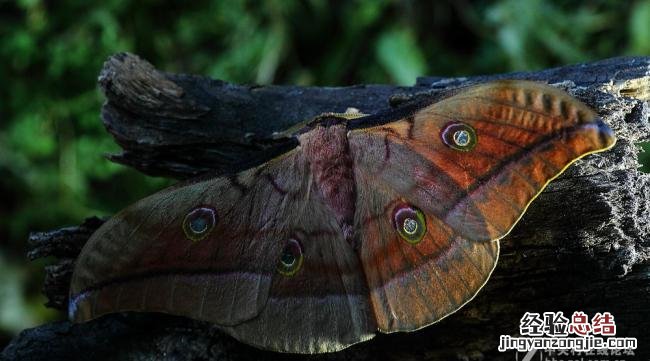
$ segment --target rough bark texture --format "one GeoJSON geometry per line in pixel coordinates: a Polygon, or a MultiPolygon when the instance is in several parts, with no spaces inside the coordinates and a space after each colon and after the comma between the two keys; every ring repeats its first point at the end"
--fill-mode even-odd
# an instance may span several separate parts
{"type": "MultiPolygon", "coordinates": [[[[105,126],[125,151],[110,158],[149,174],[184,178],[208,171],[233,172],[258,164],[291,147],[296,143],[273,134],[323,112],[341,112],[350,106],[372,114],[416,97],[478,82],[504,78],[540,80],[559,86],[596,109],[617,134],[618,142],[613,150],[587,157],[574,165],[543,192],[502,245],[502,256],[491,279],[475,300],[442,322],[413,333],[384,335],[335,354],[308,357],[265,352],[243,345],[205,324],[177,317],[152,314],[111,315],[82,325],[73,325],[66,321],[47,324],[22,332],[1,354],[7,360],[203,360],[304,359],[364,360],[377,359],[400,360],[515,360],[514,352],[498,353],[499,334],[516,335],[523,312],[564,311],[566,316],[577,310],[589,313],[608,311],[615,315],[618,335],[639,338],[635,357],[622,355],[623,359],[650,360],[650,214],[650,175],[638,172],[636,143],[650,140],[650,57],[620,58],[535,72],[459,78],[421,77],[413,87],[370,85],[347,87],[242,86],[198,76],[163,73],[132,54],[116,54],[107,61],[98,80],[107,100],[101,112],[105,126]]],[[[48,306],[65,309],[69,279],[74,260],[86,239],[103,221],[93,217],[80,226],[30,235],[30,259],[53,255],[59,260],[47,268],[44,290],[49,299],[48,306]]]]}

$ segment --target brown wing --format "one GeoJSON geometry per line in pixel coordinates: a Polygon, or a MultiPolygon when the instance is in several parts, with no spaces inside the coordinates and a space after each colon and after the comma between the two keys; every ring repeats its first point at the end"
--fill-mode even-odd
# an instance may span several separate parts
{"type": "Polygon", "coordinates": [[[70,318],[80,323],[111,312],[132,311],[163,312],[215,323],[240,340],[260,347],[287,352],[317,352],[332,351],[371,337],[376,328],[369,308],[368,293],[358,260],[353,250],[342,238],[334,217],[315,195],[306,162],[298,149],[280,158],[235,176],[216,178],[171,188],[144,199],[113,217],[94,234],[81,252],[72,278],[70,310],[70,318]],[[286,264],[293,254],[295,244],[299,244],[302,262],[295,273],[287,272],[286,264]]]}
{"type": "Polygon", "coordinates": [[[360,187],[357,219],[361,241],[360,254],[370,292],[370,297],[379,330],[383,332],[410,331],[421,328],[454,312],[471,299],[488,279],[498,260],[499,242],[474,242],[463,239],[456,235],[451,228],[433,217],[425,214],[426,232],[418,243],[411,243],[402,238],[396,230],[392,215],[414,203],[403,197],[390,188],[365,175],[359,174],[356,181],[360,187]]]}
{"type": "Polygon", "coordinates": [[[304,260],[300,269],[295,275],[287,277],[278,275],[274,278],[266,306],[258,316],[251,320],[230,328],[230,333],[237,338],[264,348],[294,353],[320,353],[338,351],[353,344],[375,337],[376,327],[368,297],[369,293],[357,255],[343,238],[336,222],[327,225],[328,220],[334,220],[328,212],[321,212],[324,208],[306,210],[300,219],[306,230],[298,234],[304,247],[304,260]],[[309,229],[322,229],[318,232],[306,231],[309,229]]]}
{"type": "Polygon", "coordinates": [[[474,296],[488,277],[495,262],[498,249],[496,244],[480,242],[500,239],[509,232],[532,201],[547,184],[570,164],[584,155],[610,148],[615,140],[612,131],[587,107],[563,92],[546,85],[522,81],[503,81],[473,87],[391,122],[353,131],[349,135],[350,145],[355,161],[355,175],[358,187],[356,226],[361,239],[361,258],[371,292],[371,300],[380,330],[385,332],[416,329],[436,321],[455,310],[474,296]],[[395,214],[404,207],[422,210],[426,225],[426,232],[420,242],[409,243],[396,231],[407,224],[396,224],[395,214]]]}

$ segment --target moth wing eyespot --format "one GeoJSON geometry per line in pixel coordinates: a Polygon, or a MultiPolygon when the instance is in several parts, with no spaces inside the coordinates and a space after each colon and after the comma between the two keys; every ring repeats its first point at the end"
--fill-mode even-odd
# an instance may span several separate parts
{"type": "Polygon", "coordinates": [[[397,207],[393,213],[393,224],[401,238],[408,243],[414,245],[422,241],[426,233],[426,218],[423,212],[414,206],[408,205],[403,205],[397,207]]]}
{"type": "Polygon", "coordinates": [[[417,221],[411,218],[406,218],[403,224],[403,228],[406,233],[410,235],[415,234],[416,230],[417,232],[418,226],[417,221]]]}
{"type": "Polygon", "coordinates": [[[208,223],[202,218],[195,218],[197,219],[190,220],[189,223],[190,231],[197,234],[202,233],[206,231],[208,227],[208,223]]]}
{"type": "Polygon", "coordinates": [[[443,127],[440,135],[444,144],[453,149],[460,151],[470,151],[476,146],[478,139],[475,129],[467,124],[460,122],[451,122],[443,127]]]}
{"type": "Polygon", "coordinates": [[[216,211],[212,207],[202,206],[194,208],[188,212],[183,221],[182,226],[185,236],[191,241],[196,242],[206,238],[215,226],[218,220],[216,211]]]}
{"type": "Polygon", "coordinates": [[[303,250],[301,245],[299,241],[290,237],[281,254],[278,263],[277,270],[282,276],[290,277],[294,275],[301,269],[304,259],[303,250]]]}

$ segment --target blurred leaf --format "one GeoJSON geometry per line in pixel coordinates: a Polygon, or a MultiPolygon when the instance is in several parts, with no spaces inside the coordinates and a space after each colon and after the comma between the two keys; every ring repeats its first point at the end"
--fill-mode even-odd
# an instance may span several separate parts
{"type": "Polygon", "coordinates": [[[51,123],[46,121],[40,113],[25,113],[16,119],[8,133],[9,139],[11,140],[12,146],[14,152],[19,152],[28,157],[32,157],[37,159],[52,155],[56,149],[56,143],[55,134],[51,123]]]}
{"type": "Polygon", "coordinates": [[[273,80],[280,60],[285,48],[286,35],[284,27],[281,25],[276,25],[269,32],[262,50],[262,55],[259,63],[255,82],[259,84],[270,84],[273,80]]]}
{"type": "Polygon", "coordinates": [[[423,55],[417,45],[414,35],[407,29],[394,29],[385,32],[381,35],[378,41],[376,50],[379,63],[383,66],[395,83],[405,85],[409,85],[414,84],[417,77],[425,74],[426,67],[423,55]]]}
{"type": "Polygon", "coordinates": [[[641,146],[641,151],[639,154],[639,162],[641,166],[640,171],[647,173],[650,173],[650,142],[645,142],[637,144],[640,148],[641,146]]]}
{"type": "Polygon", "coordinates": [[[615,14],[606,12],[597,12],[593,7],[574,2],[550,2],[539,0],[504,0],[495,2],[487,8],[487,19],[497,30],[497,39],[498,43],[510,57],[513,69],[518,70],[538,69],[547,66],[550,59],[558,59],[560,63],[572,63],[584,61],[590,58],[591,42],[598,33],[615,24],[615,14]]]}
{"type": "Polygon", "coordinates": [[[44,301],[42,297],[37,300],[27,300],[25,297],[25,290],[27,273],[20,265],[15,262],[12,263],[8,262],[4,253],[0,251],[0,329],[16,334],[26,327],[32,327],[40,323],[40,320],[45,317],[54,317],[55,311],[43,308],[41,304],[44,301]]]}
{"type": "Polygon", "coordinates": [[[642,1],[638,1],[632,8],[631,13],[631,19],[629,25],[629,30],[631,41],[630,50],[629,52],[633,54],[644,55],[650,55],[650,0],[646,0],[642,1]]]}

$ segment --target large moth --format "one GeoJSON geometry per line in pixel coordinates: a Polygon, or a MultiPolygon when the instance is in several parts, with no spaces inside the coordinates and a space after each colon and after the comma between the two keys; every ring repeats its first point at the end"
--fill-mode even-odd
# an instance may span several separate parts
{"type": "Polygon", "coordinates": [[[72,277],[69,313],[72,321],[83,322],[108,313],[124,311],[163,312],[211,322],[239,340],[265,349],[297,353],[316,353],[336,351],[373,337],[377,332],[413,331],[443,319],[471,300],[488,279],[499,257],[499,240],[510,231],[543,188],[573,162],[585,155],[611,148],[616,140],[612,131],[591,109],[562,91],[546,85],[524,81],[501,81],[465,88],[444,99],[421,101],[386,113],[357,117],[326,115],[293,133],[300,145],[263,165],[233,175],[199,179],[174,186],[144,199],[120,212],[94,233],[81,252],[72,277]]]}

